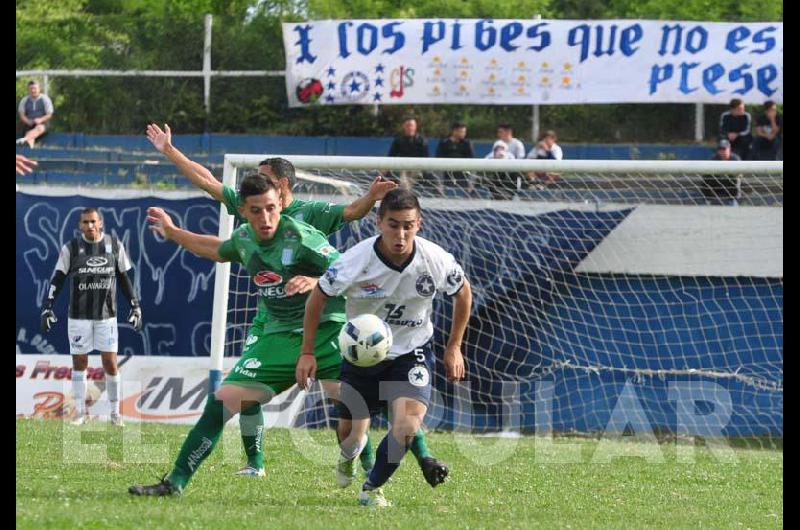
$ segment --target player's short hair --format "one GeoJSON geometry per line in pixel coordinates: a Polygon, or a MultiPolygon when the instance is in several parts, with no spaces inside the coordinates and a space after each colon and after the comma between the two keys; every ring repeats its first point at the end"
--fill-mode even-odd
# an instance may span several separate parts
{"type": "Polygon", "coordinates": [[[245,176],[240,183],[239,189],[240,200],[242,204],[249,197],[264,194],[271,190],[273,190],[279,193],[279,190],[273,182],[256,172],[252,172],[245,176]]]}
{"type": "Polygon", "coordinates": [[[28,88],[29,87],[33,85],[37,85],[39,84],[38,81],[34,80],[29,80],[27,84],[28,88]]]}
{"type": "Polygon", "coordinates": [[[771,108],[776,107],[776,105],[775,101],[771,100],[764,101],[763,108],[765,111],[770,109],[771,108]]]}
{"type": "Polygon", "coordinates": [[[502,123],[498,125],[496,129],[499,130],[501,129],[511,131],[509,132],[513,132],[513,129],[511,125],[507,123],[502,123]]]}
{"type": "Polygon", "coordinates": [[[451,131],[455,129],[466,128],[466,124],[462,122],[456,121],[457,122],[453,122],[451,126],[451,131]]]}
{"type": "Polygon", "coordinates": [[[282,178],[287,178],[289,185],[289,189],[293,189],[296,184],[297,179],[296,178],[295,168],[291,162],[283,158],[274,157],[276,158],[268,158],[259,162],[259,166],[268,166],[275,177],[279,179],[282,178]]]}
{"type": "Polygon", "coordinates": [[[405,123],[409,121],[413,121],[417,122],[417,118],[414,116],[405,116],[402,121],[402,123],[405,123]]]}
{"type": "Polygon", "coordinates": [[[729,105],[730,109],[736,108],[742,104],[743,100],[739,98],[734,98],[730,100],[729,105]]]}
{"type": "Polygon", "coordinates": [[[554,130],[547,130],[540,135],[539,139],[540,141],[544,139],[549,137],[553,139],[555,141],[557,141],[557,136],[554,130]]]}
{"type": "Polygon", "coordinates": [[[378,212],[378,218],[383,218],[387,212],[410,209],[416,209],[421,215],[421,209],[418,198],[412,191],[400,188],[396,188],[389,191],[381,201],[378,212]]]}
{"type": "Polygon", "coordinates": [[[101,212],[95,207],[87,207],[80,211],[80,216],[87,215],[92,213],[96,213],[98,217],[102,222],[103,220],[103,216],[101,212]]]}

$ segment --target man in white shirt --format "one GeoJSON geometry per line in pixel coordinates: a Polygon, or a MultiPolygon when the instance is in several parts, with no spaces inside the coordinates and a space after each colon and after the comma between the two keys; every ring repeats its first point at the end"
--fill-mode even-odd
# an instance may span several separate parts
{"type": "Polygon", "coordinates": [[[343,360],[340,378],[342,385],[338,409],[341,446],[340,462],[354,461],[361,451],[371,416],[383,407],[383,400],[389,403],[391,428],[378,447],[375,464],[361,489],[359,501],[362,505],[389,506],[381,489],[398,467],[412,437],[421,426],[429,404],[435,359],[431,348],[433,299],[438,291],[454,297],[452,325],[444,356],[445,371],[449,380],[456,381],[464,378],[464,365],[461,344],[469,320],[472,298],[470,284],[453,256],[435,243],[416,236],[422,224],[421,211],[417,197],[410,190],[396,189],[387,193],[380,206],[378,214],[379,235],[362,241],[340,256],[321,279],[307,301],[304,322],[302,347],[296,370],[296,381],[302,389],[316,376],[315,340],[321,314],[328,297],[346,296],[346,311],[348,319],[360,314],[375,314],[390,326],[394,341],[386,360],[368,368],[357,367],[343,360]]]}
{"type": "Polygon", "coordinates": [[[513,137],[513,128],[508,124],[500,124],[497,128],[497,138],[507,144],[509,153],[516,159],[524,159],[526,153],[524,144],[519,140],[513,137]]]}

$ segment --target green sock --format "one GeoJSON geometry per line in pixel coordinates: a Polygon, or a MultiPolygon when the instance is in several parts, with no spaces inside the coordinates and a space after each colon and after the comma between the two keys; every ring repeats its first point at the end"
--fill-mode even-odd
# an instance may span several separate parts
{"type": "Polygon", "coordinates": [[[360,461],[363,469],[368,472],[374,467],[375,461],[375,453],[372,445],[371,440],[369,433],[367,433],[367,439],[366,444],[360,455],[360,461]]]}
{"type": "Polygon", "coordinates": [[[172,471],[169,476],[169,481],[183,490],[202,462],[213,450],[219,439],[226,421],[232,416],[224,407],[222,402],[210,396],[201,417],[189,433],[181,448],[172,471]]]}
{"type": "Polygon", "coordinates": [[[421,427],[416,433],[414,437],[411,442],[410,449],[416,458],[419,463],[424,458],[431,457],[431,454],[428,448],[426,442],[426,438],[421,427]]]}
{"type": "Polygon", "coordinates": [[[264,468],[264,456],[262,446],[264,419],[262,409],[260,404],[257,403],[241,411],[240,416],[240,424],[242,441],[247,457],[248,464],[256,469],[260,469],[264,468]]]}

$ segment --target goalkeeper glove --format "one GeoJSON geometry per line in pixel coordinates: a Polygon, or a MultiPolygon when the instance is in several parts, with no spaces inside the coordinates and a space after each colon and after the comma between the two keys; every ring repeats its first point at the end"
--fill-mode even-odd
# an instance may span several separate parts
{"type": "Polygon", "coordinates": [[[142,314],[140,306],[137,300],[131,300],[131,309],[128,318],[128,322],[132,324],[135,331],[140,332],[142,328],[142,314]]]}
{"type": "Polygon", "coordinates": [[[41,331],[45,333],[49,332],[52,326],[57,320],[57,319],[52,309],[52,300],[47,300],[42,308],[41,317],[41,331]]]}

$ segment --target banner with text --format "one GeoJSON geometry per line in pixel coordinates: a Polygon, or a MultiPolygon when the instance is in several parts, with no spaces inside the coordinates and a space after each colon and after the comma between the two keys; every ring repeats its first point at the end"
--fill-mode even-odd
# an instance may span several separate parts
{"type": "Polygon", "coordinates": [[[690,21],[616,20],[529,20],[387,19],[314,21],[283,24],[287,93],[290,106],[358,104],[503,104],[662,103],[726,103],[735,96],[756,104],[769,99],[783,102],[783,22],[740,23],[717,23],[690,21]]]}

